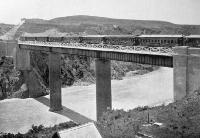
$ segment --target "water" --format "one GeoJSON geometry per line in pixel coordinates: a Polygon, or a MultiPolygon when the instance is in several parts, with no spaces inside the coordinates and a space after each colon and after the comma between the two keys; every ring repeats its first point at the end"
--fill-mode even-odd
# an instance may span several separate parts
{"type": "MultiPolygon", "coordinates": [[[[173,69],[169,68],[165,68],[163,67],[159,69],[150,73],[143,75],[126,78],[122,80],[112,80],[112,105],[114,109],[123,109],[125,110],[132,109],[138,106],[161,104],[166,101],[173,99],[173,69]]],[[[96,120],[96,90],[95,85],[92,85],[88,86],[76,86],[62,89],[62,99],[63,105],[86,116],[95,120],[96,120]]]]}

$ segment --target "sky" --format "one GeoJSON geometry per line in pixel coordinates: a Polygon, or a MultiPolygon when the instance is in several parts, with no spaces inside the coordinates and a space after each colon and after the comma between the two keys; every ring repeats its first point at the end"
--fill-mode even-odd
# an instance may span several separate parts
{"type": "Polygon", "coordinates": [[[77,15],[86,15],[106,17],[122,19],[126,19],[149,20],[158,20],[167,21],[178,24],[195,24],[200,25],[200,0],[0,0],[0,23],[18,24],[21,18],[33,18],[50,19],[58,17],[70,16],[77,15]]]}

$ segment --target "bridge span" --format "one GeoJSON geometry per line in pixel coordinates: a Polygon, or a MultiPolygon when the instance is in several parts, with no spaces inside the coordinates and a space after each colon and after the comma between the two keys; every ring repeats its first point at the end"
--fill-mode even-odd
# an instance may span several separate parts
{"type": "MultiPolygon", "coordinates": [[[[103,41],[102,37],[88,37],[88,39],[86,42],[74,42],[71,38],[69,42],[49,41],[39,40],[42,38],[36,36],[34,40],[27,40],[23,39],[18,42],[18,48],[16,56],[16,65],[17,69],[22,70],[26,72],[28,79],[28,70],[31,70],[30,59],[30,51],[41,51],[49,53],[49,76],[50,98],[50,110],[53,111],[62,110],[61,91],[61,83],[60,76],[61,68],[60,66],[61,54],[69,54],[74,55],[85,56],[89,57],[96,58],[95,62],[96,70],[96,93],[97,115],[97,120],[101,117],[102,113],[107,110],[112,108],[111,89],[111,64],[110,60],[116,60],[128,62],[134,62],[144,64],[157,65],[155,66],[174,67],[174,100],[178,100],[181,99],[188,94],[200,88],[200,48],[194,48],[186,46],[166,47],[157,47],[139,46],[129,45],[129,39],[127,39],[122,43],[119,41],[114,44],[108,42],[103,41]],[[98,39],[101,38],[101,41],[98,39]]],[[[120,36],[109,40],[111,42],[116,41],[116,38],[120,40],[120,36]]],[[[34,93],[34,91],[29,91],[29,94],[34,93]]],[[[32,85],[27,85],[30,87],[32,85]]],[[[48,40],[49,38],[44,39],[48,40]]],[[[85,37],[87,40],[87,36],[85,37]]]]}
{"type": "Polygon", "coordinates": [[[101,43],[102,44],[96,44],[76,43],[68,43],[50,42],[30,41],[19,41],[19,47],[23,49],[32,50],[36,50],[48,52],[52,52],[64,54],[68,54],[75,55],[84,56],[102,59],[116,60],[121,61],[130,62],[134,62],[144,64],[156,65],[157,66],[172,67],[173,63],[172,58],[173,52],[172,48],[164,47],[157,47],[137,46],[133,46],[113,45],[109,45],[101,43]]]}

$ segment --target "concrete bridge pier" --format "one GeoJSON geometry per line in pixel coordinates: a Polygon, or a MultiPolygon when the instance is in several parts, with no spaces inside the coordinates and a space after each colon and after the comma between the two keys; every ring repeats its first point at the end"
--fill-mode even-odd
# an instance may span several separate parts
{"type": "Polygon", "coordinates": [[[61,73],[61,57],[60,53],[58,53],[50,52],[49,55],[49,80],[50,96],[50,109],[48,110],[53,111],[57,111],[62,110],[62,102],[61,98],[62,100],[61,93],[61,81],[60,77],[61,73]]]}
{"type": "Polygon", "coordinates": [[[187,87],[187,92],[188,94],[192,93],[197,90],[200,90],[200,48],[197,48],[191,47],[189,48],[188,49],[188,60],[187,64],[188,69],[186,70],[188,70],[187,74],[188,73],[187,85],[188,89],[187,87]]]}
{"type": "Polygon", "coordinates": [[[95,60],[96,74],[96,110],[97,120],[99,120],[103,113],[104,112],[108,110],[112,109],[112,105],[111,90],[111,64],[110,60],[101,59],[97,59],[95,60]]]}
{"type": "Polygon", "coordinates": [[[191,93],[192,93],[197,90],[200,90],[200,48],[196,48],[185,46],[181,46],[173,48],[175,55],[173,55],[173,59],[174,77],[174,100],[176,101],[181,99],[191,93]]]}
{"type": "Polygon", "coordinates": [[[173,50],[175,54],[174,56],[173,54],[173,69],[174,85],[174,101],[180,100],[181,99],[187,95],[187,90],[188,88],[187,83],[188,73],[187,75],[188,70],[187,66],[188,60],[188,47],[186,46],[183,46],[179,47],[175,47],[173,50]]]}

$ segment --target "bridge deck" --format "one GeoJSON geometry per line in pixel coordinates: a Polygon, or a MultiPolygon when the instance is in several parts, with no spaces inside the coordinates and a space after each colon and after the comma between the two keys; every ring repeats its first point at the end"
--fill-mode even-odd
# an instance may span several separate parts
{"type": "Polygon", "coordinates": [[[55,52],[65,54],[77,55],[90,57],[97,58],[114,60],[130,62],[134,62],[144,64],[148,64],[160,66],[171,67],[173,66],[173,60],[172,58],[173,52],[171,48],[159,47],[155,47],[135,46],[127,46],[117,45],[97,44],[76,43],[68,43],[50,42],[30,41],[19,41],[18,43],[20,48],[25,49],[32,50],[36,50],[48,52],[55,52]]]}
{"type": "Polygon", "coordinates": [[[156,55],[171,56],[173,55],[173,51],[172,48],[166,47],[156,47],[138,46],[129,46],[117,45],[99,44],[95,44],[77,43],[65,43],[53,42],[49,42],[31,41],[19,41],[18,45],[19,44],[35,46],[56,47],[69,48],[77,49],[92,50],[102,51],[115,52],[126,53],[143,54],[156,55]]]}

